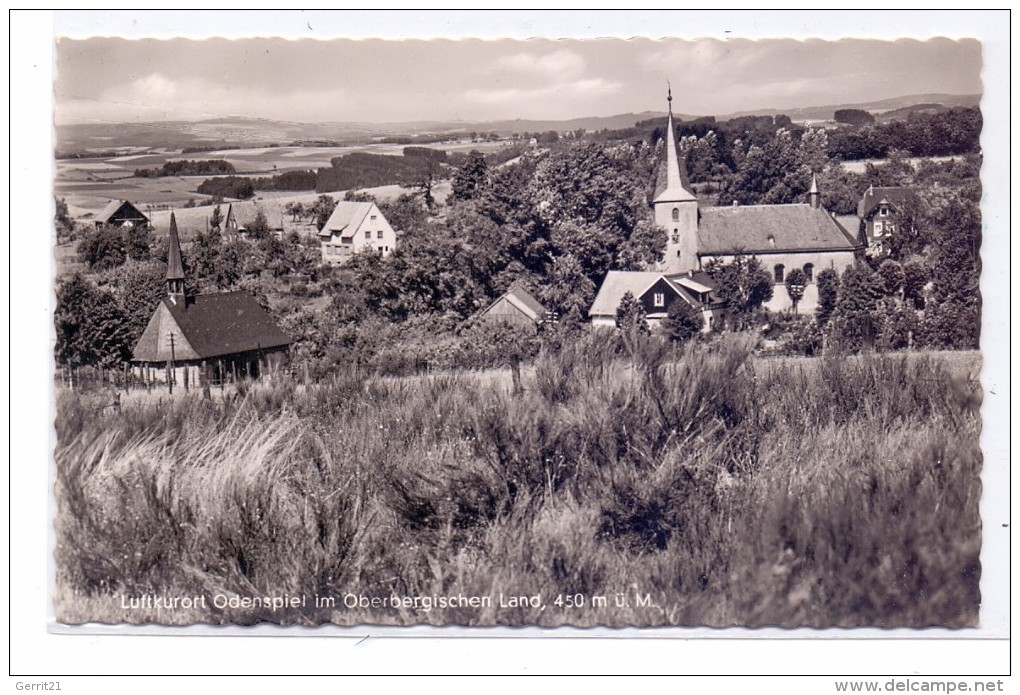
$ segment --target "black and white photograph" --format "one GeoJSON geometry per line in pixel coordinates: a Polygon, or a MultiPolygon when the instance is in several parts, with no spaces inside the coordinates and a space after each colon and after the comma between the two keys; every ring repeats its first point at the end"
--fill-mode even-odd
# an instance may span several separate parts
{"type": "Polygon", "coordinates": [[[531,629],[531,634],[720,635],[768,630],[966,637],[1000,629],[1004,570],[988,549],[1008,552],[1008,517],[987,517],[990,466],[1008,481],[1008,435],[988,410],[1009,387],[988,373],[989,333],[1008,323],[1007,276],[989,276],[989,248],[1008,249],[1009,219],[989,212],[989,137],[987,47],[978,36],[806,38],[717,34],[588,38],[379,38],[316,34],[310,14],[307,39],[286,35],[159,37],[54,32],[49,380],[50,414],[48,601],[51,631],[272,628],[275,635],[306,635],[305,628],[388,631],[531,629]]]}

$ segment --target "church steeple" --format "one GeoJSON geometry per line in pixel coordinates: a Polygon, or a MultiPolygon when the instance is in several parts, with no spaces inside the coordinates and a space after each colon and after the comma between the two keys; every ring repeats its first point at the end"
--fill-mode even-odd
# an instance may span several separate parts
{"type": "Polygon", "coordinates": [[[666,253],[660,268],[668,273],[679,273],[698,268],[698,200],[691,188],[686,175],[684,164],[677,151],[676,132],[672,108],[672,94],[670,85],[667,92],[668,114],[665,142],[665,156],[660,163],[654,196],[652,201],[655,223],[667,231],[666,253]]]}
{"type": "Polygon", "coordinates": [[[672,112],[672,96],[670,87],[668,94],[669,113],[667,123],[665,154],[665,162],[666,174],[664,187],[660,185],[657,189],[653,202],[677,202],[696,201],[696,197],[690,188],[682,169],[683,165],[677,153],[674,118],[672,112]]]}
{"type": "Polygon", "coordinates": [[[816,177],[813,173],[811,187],[809,193],[809,197],[810,207],[817,209],[820,207],[820,195],[817,183],[816,177]]]}
{"type": "Polygon", "coordinates": [[[175,215],[171,211],[166,282],[168,295],[172,302],[185,302],[184,275],[180,245],[175,215]]]}

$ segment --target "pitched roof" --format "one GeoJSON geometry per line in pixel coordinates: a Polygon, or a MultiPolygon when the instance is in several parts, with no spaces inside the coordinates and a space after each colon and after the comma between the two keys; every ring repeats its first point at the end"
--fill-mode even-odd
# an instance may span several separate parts
{"type": "Polygon", "coordinates": [[[132,360],[147,362],[163,362],[171,358],[165,335],[175,325],[180,332],[181,348],[174,356],[178,359],[203,359],[244,352],[284,347],[292,341],[277,325],[273,319],[248,292],[234,291],[225,293],[202,295],[176,303],[164,297],[134,349],[132,360]]]}
{"type": "Polygon", "coordinates": [[[865,192],[858,204],[858,208],[857,213],[859,218],[864,218],[871,214],[877,206],[883,202],[898,204],[904,202],[913,195],[911,189],[904,187],[870,187],[865,192]]]}
{"type": "Polygon", "coordinates": [[[96,219],[102,222],[106,223],[119,211],[127,205],[130,209],[129,214],[131,215],[125,219],[143,219],[148,221],[148,218],[132,204],[129,201],[117,200],[108,203],[98,215],[96,219]]]}
{"type": "Polygon", "coordinates": [[[344,238],[353,235],[375,203],[366,202],[340,201],[319,233],[320,236],[331,236],[339,231],[344,238]]]}
{"type": "Polygon", "coordinates": [[[664,157],[660,164],[657,174],[656,188],[653,197],[653,202],[677,202],[696,201],[697,197],[693,193],[687,176],[685,159],[679,156],[676,148],[675,129],[671,112],[667,122],[666,143],[664,157]]]}
{"type": "Polygon", "coordinates": [[[854,250],[859,246],[854,237],[845,230],[823,208],[814,208],[806,204],[787,204],[702,208],[698,231],[698,254],[703,255],[742,253],[779,253],[784,252],[854,250]]]}
{"type": "Polygon", "coordinates": [[[490,308],[504,298],[524,313],[534,320],[543,320],[548,313],[548,309],[522,287],[512,287],[493,303],[490,308]]]}

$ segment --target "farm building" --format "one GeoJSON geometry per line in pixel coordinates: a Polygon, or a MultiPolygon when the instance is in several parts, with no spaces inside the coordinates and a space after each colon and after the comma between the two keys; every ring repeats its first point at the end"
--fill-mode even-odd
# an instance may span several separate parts
{"type": "Polygon", "coordinates": [[[168,380],[186,385],[244,378],[255,378],[274,372],[286,361],[290,339],[251,294],[241,291],[191,296],[186,295],[185,278],[175,217],[171,214],[169,247],[166,282],[168,295],[161,300],[133,351],[132,359],[136,373],[146,380],[168,380]]]}
{"type": "Polygon", "coordinates": [[[342,264],[359,251],[370,250],[383,256],[387,255],[396,248],[396,233],[374,202],[363,202],[341,201],[337,205],[330,217],[318,234],[321,244],[323,262],[334,265],[342,264]]]}
{"type": "Polygon", "coordinates": [[[133,227],[150,225],[150,219],[140,211],[131,202],[121,200],[108,203],[95,219],[96,226],[133,227]]]}
{"type": "Polygon", "coordinates": [[[629,293],[643,305],[646,319],[653,326],[660,324],[675,301],[684,301],[702,313],[706,332],[710,329],[716,319],[724,309],[723,305],[713,299],[711,280],[702,272],[668,276],[660,272],[609,271],[599,290],[589,311],[589,317],[593,326],[615,327],[617,310],[624,296],[629,293]]]}
{"type": "Polygon", "coordinates": [[[785,286],[786,274],[795,268],[803,269],[808,278],[808,285],[797,308],[812,314],[817,305],[817,287],[814,280],[817,273],[829,267],[841,273],[864,249],[864,245],[838,223],[821,205],[817,182],[813,179],[808,202],[799,204],[702,207],[688,180],[683,159],[677,152],[670,93],[665,152],[659,168],[652,204],[656,224],[667,230],[666,256],[658,269],[667,276],[702,271],[707,263],[714,260],[729,262],[739,255],[756,257],[772,275],[776,286],[771,300],[765,306],[771,310],[780,311],[793,307],[785,286]]]}
{"type": "Polygon", "coordinates": [[[517,325],[541,325],[552,320],[552,313],[528,292],[520,287],[512,287],[479,314],[479,317],[485,320],[500,320],[517,325]]]}

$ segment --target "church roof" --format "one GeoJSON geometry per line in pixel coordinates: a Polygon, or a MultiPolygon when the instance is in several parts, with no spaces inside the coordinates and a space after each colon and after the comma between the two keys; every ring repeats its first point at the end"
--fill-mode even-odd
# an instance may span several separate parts
{"type": "Polygon", "coordinates": [[[348,237],[354,234],[375,203],[366,202],[340,201],[319,233],[320,236],[328,236],[340,232],[342,237],[348,237]]]}
{"type": "Polygon", "coordinates": [[[697,197],[693,193],[687,176],[685,159],[679,156],[676,146],[675,128],[671,112],[668,118],[664,157],[659,166],[653,199],[653,203],[697,201],[697,197]]]}
{"type": "Polygon", "coordinates": [[[859,246],[854,237],[845,230],[823,208],[814,208],[806,204],[762,205],[701,208],[698,230],[698,255],[721,255],[737,253],[771,253],[817,251],[853,251],[859,246]]]}
{"type": "Polygon", "coordinates": [[[278,326],[266,310],[261,307],[252,295],[242,290],[224,293],[199,295],[184,302],[174,302],[169,297],[162,300],[134,349],[132,360],[144,362],[164,362],[171,359],[168,332],[175,332],[174,358],[178,360],[204,359],[251,351],[277,348],[288,346],[292,340],[278,326]]]}

